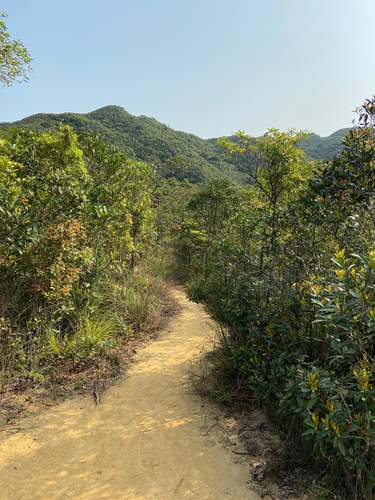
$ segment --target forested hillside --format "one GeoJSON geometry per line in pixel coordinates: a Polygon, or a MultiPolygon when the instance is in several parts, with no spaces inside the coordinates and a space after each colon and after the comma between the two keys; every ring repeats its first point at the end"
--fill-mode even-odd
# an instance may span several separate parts
{"type": "MultiPolygon", "coordinates": [[[[77,132],[88,132],[100,134],[103,138],[123,151],[130,157],[151,163],[157,166],[162,176],[199,182],[222,175],[239,181],[240,177],[231,159],[226,156],[224,151],[214,142],[210,142],[188,133],[176,131],[152,118],[144,116],[133,116],[124,109],[118,106],[107,106],[87,114],[66,113],[62,114],[37,114],[15,123],[11,126],[34,129],[40,131],[54,129],[60,123],[68,124],[77,132]]],[[[2,124],[1,129],[9,128],[10,124],[2,124]]]]}
{"type": "Polygon", "coordinates": [[[301,141],[300,146],[308,157],[315,160],[327,160],[331,159],[340,153],[343,148],[343,141],[345,137],[349,132],[351,128],[343,128],[326,137],[322,137],[313,133],[312,133],[305,139],[301,141]]]}
{"type": "MultiPolygon", "coordinates": [[[[245,179],[239,172],[233,159],[227,156],[215,138],[207,140],[202,139],[192,134],[174,130],[153,118],[132,115],[120,106],[107,106],[87,114],[70,113],[56,114],[37,114],[11,124],[0,124],[0,129],[7,129],[11,127],[20,127],[33,129],[39,131],[54,129],[61,123],[71,125],[76,132],[87,132],[99,134],[110,143],[120,148],[130,157],[151,163],[157,166],[161,175],[167,178],[187,179],[192,182],[199,182],[219,177],[224,177],[237,181],[245,179]]],[[[300,143],[308,158],[320,160],[331,159],[342,150],[342,141],[349,129],[342,129],[327,137],[321,137],[315,134],[311,134],[300,143]]]]}

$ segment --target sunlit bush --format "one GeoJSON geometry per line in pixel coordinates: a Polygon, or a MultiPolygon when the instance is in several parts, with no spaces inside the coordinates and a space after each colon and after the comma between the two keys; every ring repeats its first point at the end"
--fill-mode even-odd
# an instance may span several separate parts
{"type": "MultiPolygon", "coordinates": [[[[121,269],[124,276],[129,277],[154,236],[151,194],[153,182],[153,170],[141,162],[130,160],[122,153],[91,136],[78,137],[69,126],[62,126],[55,131],[40,133],[23,130],[10,130],[0,141],[0,315],[2,323],[0,339],[0,357],[3,386],[8,377],[39,378],[48,375],[48,364],[63,359],[89,359],[108,351],[113,343],[115,326],[102,302],[95,299],[95,291],[100,286],[110,288],[116,281],[116,269],[121,269]]],[[[138,316],[131,325],[138,330],[149,312],[142,312],[143,295],[137,296],[138,291],[130,286],[128,301],[138,316]]],[[[119,286],[126,289],[126,281],[119,286]]]]}
{"type": "Polygon", "coordinates": [[[375,135],[366,116],[374,107],[365,105],[360,114],[360,128],[350,132],[345,140],[343,152],[331,162],[313,165],[304,159],[297,147],[302,135],[272,130],[258,141],[240,132],[233,141],[221,141],[250,180],[246,189],[214,182],[192,198],[176,244],[176,251],[191,298],[202,303],[227,332],[223,349],[226,371],[259,402],[271,410],[288,440],[314,458],[322,470],[321,482],[331,481],[329,488],[340,488],[336,477],[343,478],[345,488],[339,492],[352,498],[372,498],[375,491],[374,423],[375,257],[373,245],[375,240],[375,135]]]}

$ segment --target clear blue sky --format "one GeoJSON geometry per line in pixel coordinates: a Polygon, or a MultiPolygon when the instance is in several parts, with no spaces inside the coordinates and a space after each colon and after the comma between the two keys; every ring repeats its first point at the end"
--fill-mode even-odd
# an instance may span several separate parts
{"type": "Polygon", "coordinates": [[[0,90],[0,121],[12,121],[37,112],[87,112],[108,104],[122,105],[131,113],[152,116],[173,127],[207,137],[229,134],[241,127],[255,136],[274,126],[283,129],[293,127],[311,130],[324,135],[351,124],[353,110],[366,97],[375,93],[375,0],[46,0],[3,0],[0,7],[8,13],[8,26],[12,34],[23,41],[34,57],[33,72],[29,83],[0,90]]]}

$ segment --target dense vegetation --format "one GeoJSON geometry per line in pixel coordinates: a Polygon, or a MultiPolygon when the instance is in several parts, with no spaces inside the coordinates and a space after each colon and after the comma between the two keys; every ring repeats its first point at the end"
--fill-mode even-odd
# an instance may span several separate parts
{"type": "MultiPolygon", "coordinates": [[[[160,316],[163,287],[155,275],[177,275],[188,284],[189,296],[204,304],[221,327],[220,369],[226,380],[237,382],[237,394],[244,391],[269,410],[289,441],[320,467],[320,494],[366,499],[375,497],[375,247],[375,96],[358,109],[358,128],[339,131],[327,138],[273,129],[257,140],[241,132],[234,137],[208,141],[171,129],[147,117],[136,117],[113,105],[87,114],[35,115],[12,125],[3,124],[0,142],[0,393],[29,381],[43,383],[61,370],[81,371],[101,358],[114,363],[114,348],[160,316]],[[144,269],[152,256],[154,273],[144,269]]],[[[22,43],[11,39],[0,13],[0,84],[9,85],[27,77],[31,58],[22,43]]]]}
{"type": "MultiPolygon", "coordinates": [[[[152,118],[131,115],[119,106],[108,106],[87,114],[66,113],[62,114],[40,114],[34,115],[12,124],[4,124],[0,125],[3,130],[12,127],[30,128],[39,131],[53,130],[61,123],[70,125],[77,133],[88,132],[99,134],[107,141],[124,151],[130,157],[156,165],[161,176],[168,178],[184,179],[197,183],[220,177],[224,177],[236,181],[243,181],[246,177],[239,172],[233,159],[225,155],[222,148],[218,145],[216,139],[205,140],[193,135],[174,130],[152,118]]],[[[343,138],[348,130],[343,129],[326,138],[311,134],[300,143],[310,159],[329,160],[341,151],[343,138]]]]}
{"type": "Polygon", "coordinates": [[[194,182],[200,182],[220,176],[228,177],[235,180],[239,180],[240,176],[231,159],[227,157],[219,146],[214,142],[209,142],[187,133],[176,131],[154,119],[143,116],[133,116],[118,106],[107,106],[85,115],[71,113],[57,114],[40,114],[29,117],[13,124],[3,124],[2,128],[16,127],[29,128],[41,131],[55,129],[60,122],[70,125],[77,133],[87,132],[99,134],[108,142],[125,152],[128,157],[148,162],[156,166],[160,174],[164,177],[169,178],[173,177],[181,180],[185,179],[194,182]]]}
{"type": "Polygon", "coordinates": [[[57,131],[40,133],[31,131],[14,129],[0,139],[0,209],[1,215],[0,242],[0,391],[5,390],[10,382],[30,380],[42,381],[51,376],[58,365],[69,362],[71,370],[79,370],[100,356],[109,356],[115,344],[145,326],[161,298],[156,280],[144,273],[139,263],[145,251],[151,247],[155,231],[151,193],[154,188],[154,171],[144,163],[128,160],[125,155],[95,138],[84,136],[79,141],[74,131],[67,126],[61,126],[57,131]]]}
{"type": "Polygon", "coordinates": [[[328,160],[332,159],[342,151],[343,147],[343,140],[350,130],[349,128],[343,128],[326,137],[322,137],[316,134],[312,133],[306,138],[301,141],[299,145],[308,158],[316,160],[328,160]]]}
{"type": "MultiPolygon", "coordinates": [[[[181,277],[188,282],[190,297],[203,303],[227,333],[222,338],[223,373],[270,410],[291,443],[298,443],[323,471],[320,484],[328,488],[341,486],[340,493],[351,498],[372,498],[375,493],[375,370],[374,353],[375,311],[375,211],[375,98],[367,101],[359,111],[359,128],[350,131],[345,139],[342,152],[330,162],[310,164],[299,147],[302,134],[273,130],[256,142],[241,132],[234,141],[222,141],[229,153],[252,180],[249,188],[241,188],[226,181],[215,181],[203,187],[192,197],[176,242],[176,249],[181,277]],[[338,477],[341,485],[334,482],[338,477]]],[[[335,494],[326,489],[330,498],[335,494]]]]}

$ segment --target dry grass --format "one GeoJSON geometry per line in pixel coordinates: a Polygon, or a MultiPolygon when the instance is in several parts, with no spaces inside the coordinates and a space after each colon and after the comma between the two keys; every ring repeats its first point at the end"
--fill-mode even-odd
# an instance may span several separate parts
{"type": "MultiPolygon", "coordinates": [[[[153,339],[176,311],[177,307],[169,290],[169,285],[163,281],[152,278],[144,289],[144,296],[150,297],[151,291],[158,296],[149,306],[149,315],[139,323],[139,330],[126,328],[126,334],[118,332],[114,336],[114,327],[118,328],[117,319],[105,317],[83,317],[78,329],[71,339],[64,341],[54,332],[49,332],[47,339],[50,352],[54,357],[48,376],[43,380],[37,376],[10,378],[8,370],[9,363],[14,363],[10,356],[0,358],[4,364],[2,368],[6,371],[6,383],[0,396],[0,424],[13,422],[21,415],[40,411],[44,408],[76,395],[89,394],[99,385],[102,391],[121,377],[139,349],[153,339]],[[97,349],[115,336],[116,341],[106,349],[97,349]]],[[[128,308],[125,315],[132,324],[134,320],[139,321],[139,311],[135,310],[135,316],[128,316],[134,313],[134,309],[128,308]]],[[[117,315],[125,313],[117,310],[117,315]]]]}

